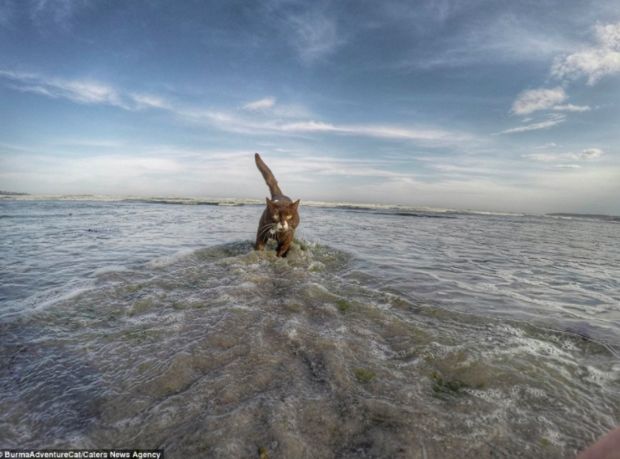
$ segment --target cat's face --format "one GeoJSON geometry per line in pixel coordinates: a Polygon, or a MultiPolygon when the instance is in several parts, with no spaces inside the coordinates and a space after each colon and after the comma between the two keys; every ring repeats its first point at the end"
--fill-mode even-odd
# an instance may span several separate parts
{"type": "Polygon", "coordinates": [[[275,231],[283,232],[295,229],[299,222],[298,210],[299,200],[292,203],[289,202],[285,203],[281,203],[274,199],[274,201],[267,199],[267,203],[268,215],[275,231]]]}

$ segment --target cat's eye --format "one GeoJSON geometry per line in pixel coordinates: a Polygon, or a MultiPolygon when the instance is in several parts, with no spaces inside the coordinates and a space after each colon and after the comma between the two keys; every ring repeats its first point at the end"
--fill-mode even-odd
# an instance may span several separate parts
{"type": "Polygon", "coordinates": [[[292,215],[287,215],[286,218],[288,220],[290,220],[292,217],[292,215]]]}
{"type": "Polygon", "coordinates": [[[276,214],[273,214],[273,219],[276,220],[279,218],[279,214],[278,213],[274,213],[276,214]]]}

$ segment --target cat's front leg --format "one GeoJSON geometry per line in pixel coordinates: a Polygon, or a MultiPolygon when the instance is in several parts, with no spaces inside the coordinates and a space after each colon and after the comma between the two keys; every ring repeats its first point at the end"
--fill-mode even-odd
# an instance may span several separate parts
{"type": "Polygon", "coordinates": [[[255,246],[254,245],[255,250],[260,251],[264,250],[265,242],[262,237],[259,236],[261,235],[257,235],[255,246]]]}
{"type": "Polygon", "coordinates": [[[278,244],[276,254],[279,257],[286,257],[290,248],[293,238],[292,233],[281,240],[278,241],[278,244]]]}

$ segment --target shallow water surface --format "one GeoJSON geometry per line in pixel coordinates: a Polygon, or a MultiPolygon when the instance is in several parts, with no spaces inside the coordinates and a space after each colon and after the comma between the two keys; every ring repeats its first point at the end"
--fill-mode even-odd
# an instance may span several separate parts
{"type": "Polygon", "coordinates": [[[0,202],[3,261],[0,336],[0,433],[2,447],[165,448],[167,457],[257,457],[261,447],[272,457],[416,457],[423,458],[531,457],[568,458],[617,424],[620,416],[619,303],[620,240],[617,223],[540,217],[485,215],[363,209],[303,208],[300,239],[287,259],[277,259],[272,251],[253,252],[250,240],[262,208],[170,205],[135,202],[0,202]]]}

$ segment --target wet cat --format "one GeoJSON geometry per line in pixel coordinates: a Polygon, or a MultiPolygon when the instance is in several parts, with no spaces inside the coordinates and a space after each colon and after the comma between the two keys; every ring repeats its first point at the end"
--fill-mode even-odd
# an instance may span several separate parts
{"type": "Polygon", "coordinates": [[[276,255],[280,257],[286,257],[294,237],[295,230],[299,224],[300,220],[298,212],[299,200],[294,202],[282,193],[273,174],[266,164],[261,159],[260,155],[256,152],[255,157],[256,165],[263,176],[271,194],[271,199],[266,197],[266,207],[259,222],[257,233],[255,248],[257,250],[262,250],[267,242],[271,239],[275,239],[277,243],[276,255]]]}

